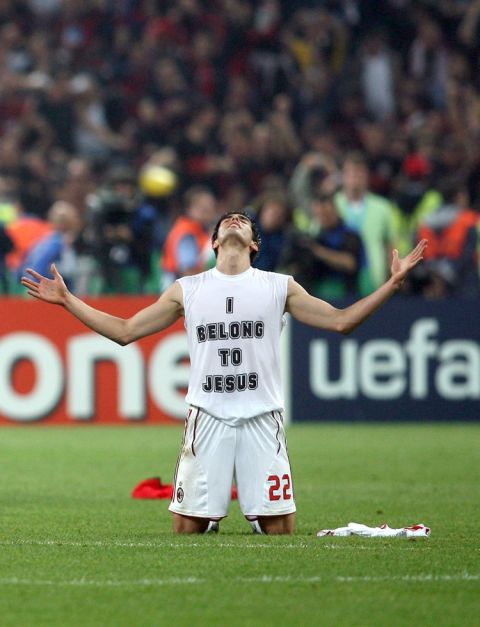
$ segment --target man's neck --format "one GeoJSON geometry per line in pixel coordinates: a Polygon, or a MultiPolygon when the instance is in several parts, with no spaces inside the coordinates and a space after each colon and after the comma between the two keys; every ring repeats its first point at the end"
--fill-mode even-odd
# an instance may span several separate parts
{"type": "Polygon", "coordinates": [[[360,202],[364,199],[366,192],[365,190],[359,190],[356,189],[352,190],[346,190],[346,194],[347,198],[350,202],[360,202]]]}
{"type": "Polygon", "coordinates": [[[222,273],[228,275],[235,275],[243,273],[251,266],[250,259],[250,250],[233,246],[219,247],[216,265],[217,270],[222,273]]]}

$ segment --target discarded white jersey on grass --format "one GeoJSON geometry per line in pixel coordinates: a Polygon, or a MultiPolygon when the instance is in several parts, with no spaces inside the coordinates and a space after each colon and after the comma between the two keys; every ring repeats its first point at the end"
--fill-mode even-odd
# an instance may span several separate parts
{"type": "Polygon", "coordinates": [[[414,538],[421,537],[429,537],[431,530],[423,524],[417,524],[412,526],[399,528],[391,528],[385,523],[378,527],[372,527],[362,524],[351,522],[347,526],[334,529],[326,529],[322,530],[317,533],[318,537],[332,536],[343,537],[355,535],[365,537],[383,537],[381,538],[396,537],[414,538]]]}

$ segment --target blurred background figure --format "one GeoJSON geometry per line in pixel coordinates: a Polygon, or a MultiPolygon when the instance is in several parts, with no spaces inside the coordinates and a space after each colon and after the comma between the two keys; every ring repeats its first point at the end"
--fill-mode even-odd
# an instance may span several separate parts
{"type": "Polygon", "coordinates": [[[291,222],[291,209],[287,196],[279,192],[266,192],[258,198],[253,207],[255,214],[257,227],[260,235],[262,244],[260,252],[254,261],[253,266],[259,269],[267,271],[275,271],[279,266],[287,240],[289,230],[291,222]]]}
{"type": "Polygon", "coordinates": [[[449,52],[441,26],[438,20],[434,18],[425,11],[419,10],[416,16],[416,35],[411,44],[408,57],[410,74],[422,85],[423,96],[430,105],[440,109],[446,107],[449,52]]]}
{"type": "Polygon", "coordinates": [[[358,233],[362,240],[365,252],[365,263],[361,269],[360,284],[360,290],[362,294],[366,294],[379,287],[387,279],[391,258],[391,252],[394,246],[394,231],[393,212],[391,204],[388,200],[369,191],[369,169],[364,155],[359,152],[351,152],[345,157],[342,170],[342,187],[335,195],[335,201],[340,215],[347,226],[358,233]]]}
{"type": "Polygon", "coordinates": [[[241,211],[267,192],[289,193],[294,227],[309,233],[313,195],[334,193],[340,216],[363,240],[366,258],[360,273],[361,293],[368,293],[383,281],[392,244],[403,254],[411,247],[420,225],[443,204],[442,189],[467,186],[474,212],[480,208],[480,83],[478,70],[480,1],[387,0],[379,13],[377,3],[333,0],[328,2],[264,0],[256,3],[243,0],[160,2],[39,2],[3,2],[1,10],[0,51],[4,62],[0,68],[0,220],[15,245],[6,260],[9,275],[38,238],[51,230],[46,211],[59,199],[74,204],[86,226],[77,245],[81,277],[76,289],[89,294],[124,292],[158,293],[160,262],[170,228],[182,211],[182,197],[193,185],[207,185],[222,208],[241,211]],[[129,169],[128,180],[113,182],[113,171],[129,169]],[[351,152],[364,154],[365,165],[352,163],[351,152]]]}
{"type": "Polygon", "coordinates": [[[32,214],[26,213],[19,201],[14,199],[12,206],[14,210],[11,220],[8,221],[5,227],[6,232],[13,243],[13,247],[6,257],[7,272],[10,279],[10,292],[14,293],[18,293],[18,288],[17,279],[27,256],[32,249],[38,243],[52,232],[53,228],[50,222],[32,214]]]}
{"type": "Polygon", "coordinates": [[[217,217],[217,202],[215,196],[207,187],[195,186],[185,192],[184,203],[184,212],[174,223],[166,240],[163,253],[162,264],[163,275],[162,280],[162,289],[166,289],[170,285],[178,278],[200,272],[207,267],[211,253],[210,239],[212,227],[217,217]]]}
{"type": "Polygon", "coordinates": [[[363,96],[367,112],[377,121],[383,121],[393,117],[395,113],[395,66],[394,55],[387,45],[385,33],[378,31],[373,31],[364,41],[360,55],[360,78],[363,96]]]}
{"type": "Polygon", "coordinates": [[[75,151],[82,157],[100,160],[106,160],[117,153],[121,152],[126,146],[125,139],[113,130],[107,113],[106,96],[98,81],[88,73],[84,72],[76,75],[71,82],[71,89],[75,98],[74,105],[75,123],[73,129],[73,138],[75,151]]]}
{"type": "Polygon", "coordinates": [[[342,298],[348,295],[355,295],[359,293],[358,279],[363,257],[363,250],[361,238],[354,230],[350,229],[340,217],[336,207],[333,194],[316,194],[311,201],[311,212],[312,218],[309,233],[297,231],[292,234],[289,246],[282,260],[281,266],[293,275],[298,282],[313,295],[326,299],[342,298]]]}
{"type": "Polygon", "coordinates": [[[27,268],[31,268],[44,276],[51,276],[50,266],[53,262],[62,274],[69,289],[75,291],[75,284],[78,272],[77,255],[75,244],[82,227],[78,211],[72,204],[62,201],[56,201],[49,210],[47,216],[52,231],[31,248],[23,262],[20,272],[20,277],[24,275],[27,268]]]}
{"type": "Polygon", "coordinates": [[[142,292],[150,270],[150,261],[154,243],[156,210],[150,203],[146,202],[139,190],[136,172],[128,166],[121,165],[111,168],[107,174],[105,185],[89,196],[86,218],[86,227],[82,242],[85,251],[94,257],[97,263],[97,272],[101,283],[98,289],[103,292],[142,292]]]}
{"type": "Polygon", "coordinates": [[[410,249],[417,235],[418,228],[423,221],[443,204],[443,197],[439,190],[433,187],[432,183],[433,171],[433,166],[429,160],[419,152],[411,152],[403,161],[399,172],[395,179],[392,197],[395,201],[393,209],[396,241],[396,245],[401,255],[410,249]]]}
{"type": "Polygon", "coordinates": [[[429,242],[428,251],[425,255],[425,262],[422,270],[414,274],[418,283],[417,288],[424,297],[431,299],[445,298],[452,296],[472,298],[480,296],[480,286],[478,270],[478,235],[479,215],[470,208],[470,200],[466,188],[445,195],[445,199],[450,203],[443,205],[428,217],[418,230],[417,239],[426,238],[429,242]]]}
{"type": "Polygon", "coordinates": [[[311,217],[312,200],[315,195],[332,193],[336,191],[339,181],[339,174],[337,166],[334,159],[323,151],[313,151],[304,155],[296,166],[289,182],[289,191],[295,207],[294,212],[294,222],[297,227],[304,230],[308,230],[311,217]]]}
{"type": "Polygon", "coordinates": [[[0,222],[0,294],[4,294],[8,293],[9,285],[8,281],[6,263],[5,259],[7,254],[13,250],[13,243],[11,239],[6,232],[4,227],[0,222]]]}

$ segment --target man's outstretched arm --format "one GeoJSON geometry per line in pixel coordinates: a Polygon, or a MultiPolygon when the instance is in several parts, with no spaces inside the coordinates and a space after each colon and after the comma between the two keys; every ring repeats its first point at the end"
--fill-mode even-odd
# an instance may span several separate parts
{"type": "Polygon", "coordinates": [[[108,314],[86,304],[68,290],[62,277],[53,263],[51,267],[53,279],[49,279],[30,269],[26,269],[30,277],[22,277],[21,282],[27,289],[29,294],[40,300],[62,306],[87,326],[98,333],[122,345],[128,344],[136,340],[164,329],[174,323],[183,313],[183,295],[180,285],[176,282],[168,289],[162,295],[156,302],[138,312],[130,318],[125,319],[108,314]]]}
{"type": "Polygon", "coordinates": [[[351,332],[376,311],[400,289],[408,272],[418,264],[423,258],[423,254],[427,245],[427,240],[422,240],[409,255],[404,258],[399,258],[398,251],[394,249],[391,267],[391,277],[379,288],[371,294],[344,309],[338,309],[322,300],[309,295],[296,281],[290,280],[289,284],[286,308],[297,320],[312,326],[347,334],[351,332]]]}

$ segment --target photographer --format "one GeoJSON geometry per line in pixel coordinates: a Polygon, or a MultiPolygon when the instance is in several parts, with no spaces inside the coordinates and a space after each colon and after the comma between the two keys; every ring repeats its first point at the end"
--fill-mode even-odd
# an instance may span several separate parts
{"type": "Polygon", "coordinates": [[[88,198],[87,227],[85,231],[84,243],[86,250],[97,260],[99,273],[102,283],[102,291],[123,293],[142,290],[150,271],[150,259],[153,242],[154,224],[157,216],[155,208],[144,202],[137,185],[137,177],[129,167],[117,166],[109,172],[106,185],[88,198]]]}
{"type": "Polygon", "coordinates": [[[332,194],[316,194],[310,203],[311,225],[309,233],[294,231],[281,266],[292,274],[297,281],[308,291],[318,297],[328,299],[358,294],[358,273],[362,262],[363,250],[361,239],[356,233],[347,227],[338,215],[332,194]]]}
{"type": "Polygon", "coordinates": [[[291,177],[289,184],[289,194],[295,206],[294,217],[295,224],[302,230],[306,230],[312,218],[311,209],[312,201],[315,195],[327,194],[334,193],[338,187],[339,179],[339,173],[335,161],[331,156],[319,151],[313,151],[304,155],[296,167],[291,177]]]}

